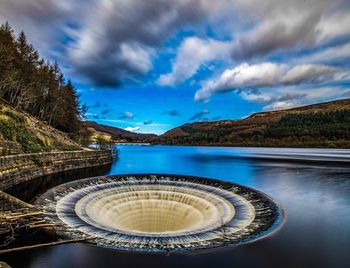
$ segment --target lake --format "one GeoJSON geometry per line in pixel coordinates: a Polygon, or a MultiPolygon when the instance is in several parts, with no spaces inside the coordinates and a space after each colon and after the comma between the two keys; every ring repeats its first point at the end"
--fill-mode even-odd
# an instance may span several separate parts
{"type": "MultiPolygon", "coordinates": [[[[159,173],[191,175],[220,179],[245,185],[263,191],[278,201],[287,213],[285,223],[279,231],[268,237],[250,244],[213,250],[206,252],[159,254],[122,252],[81,243],[32,250],[0,256],[0,260],[4,260],[14,267],[50,268],[73,267],[155,267],[265,267],[274,268],[333,267],[350,267],[350,150],[294,149],[280,149],[168,146],[119,146],[119,159],[108,169],[101,171],[105,174],[159,173]]],[[[39,181],[25,185],[30,193],[38,193],[53,186],[49,183],[44,186],[39,181]]],[[[78,177],[66,173],[60,175],[59,181],[68,181],[78,177]]],[[[86,172],[85,176],[97,174],[86,172]]]]}

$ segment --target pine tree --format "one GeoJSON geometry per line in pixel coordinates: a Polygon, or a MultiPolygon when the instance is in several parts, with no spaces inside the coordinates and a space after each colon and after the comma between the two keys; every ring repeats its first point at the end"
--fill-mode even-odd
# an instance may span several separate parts
{"type": "Polygon", "coordinates": [[[83,115],[86,111],[86,107],[80,105],[78,96],[72,82],[69,79],[67,82],[57,62],[52,64],[41,59],[38,52],[28,41],[24,32],[21,32],[16,39],[13,29],[6,23],[0,26],[0,97],[18,109],[25,111],[76,138],[86,129],[81,122],[83,115]]]}

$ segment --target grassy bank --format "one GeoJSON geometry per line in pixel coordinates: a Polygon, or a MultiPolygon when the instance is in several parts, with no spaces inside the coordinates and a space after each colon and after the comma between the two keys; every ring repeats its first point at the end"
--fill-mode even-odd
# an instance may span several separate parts
{"type": "MultiPolygon", "coordinates": [[[[74,142],[65,134],[51,127],[28,114],[17,111],[12,107],[4,102],[0,101],[0,147],[8,147],[8,144],[12,143],[15,148],[17,148],[18,153],[26,153],[50,151],[64,151],[80,149],[79,145],[74,142]],[[2,146],[1,144],[7,144],[2,146]]],[[[8,154],[3,149],[1,154],[8,154]]]]}

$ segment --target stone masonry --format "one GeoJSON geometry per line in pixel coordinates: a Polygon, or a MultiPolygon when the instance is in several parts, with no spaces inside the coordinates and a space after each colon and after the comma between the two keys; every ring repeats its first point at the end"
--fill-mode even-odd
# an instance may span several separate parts
{"type": "Polygon", "coordinates": [[[49,152],[13,155],[0,157],[0,190],[5,190],[17,184],[24,182],[43,176],[59,172],[76,169],[105,165],[110,163],[113,161],[112,152],[109,150],[93,150],[89,151],[85,150],[79,151],[49,152]]]}

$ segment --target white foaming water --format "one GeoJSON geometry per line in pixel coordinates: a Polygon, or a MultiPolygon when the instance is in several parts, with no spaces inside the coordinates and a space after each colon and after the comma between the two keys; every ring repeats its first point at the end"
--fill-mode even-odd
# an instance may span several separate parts
{"type": "Polygon", "coordinates": [[[63,236],[76,238],[91,237],[89,241],[101,245],[131,250],[152,250],[163,251],[185,249],[197,249],[208,248],[240,243],[255,239],[276,227],[281,220],[281,212],[278,206],[268,197],[251,189],[234,184],[214,180],[183,176],[151,175],[132,175],[94,178],[62,185],[51,190],[42,196],[38,201],[49,216],[49,221],[57,225],[57,232],[63,236]]]}

